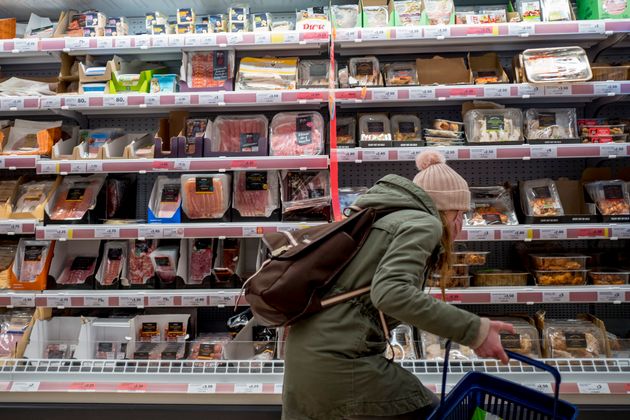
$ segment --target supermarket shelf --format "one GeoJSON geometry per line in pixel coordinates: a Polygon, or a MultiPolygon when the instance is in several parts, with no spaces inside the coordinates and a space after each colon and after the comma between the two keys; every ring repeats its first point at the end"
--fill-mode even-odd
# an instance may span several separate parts
{"type": "Polygon", "coordinates": [[[36,227],[41,223],[37,220],[33,219],[2,219],[0,222],[0,235],[7,235],[34,234],[36,227]]]}
{"type": "Polygon", "coordinates": [[[303,222],[289,223],[285,222],[231,223],[196,223],[174,224],[139,224],[117,225],[53,225],[37,227],[35,232],[38,239],[55,240],[123,239],[134,239],[138,238],[151,239],[202,238],[243,237],[259,237],[264,234],[285,231],[292,231],[318,225],[322,222],[303,222]]]}
{"type": "Polygon", "coordinates": [[[596,223],[598,224],[577,224],[524,225],[510,226],[497,226],[465,227],[458,237],[457,241],[525,241],[525,242],[537,240],[572,240],[595,239],[608,239],[613,240],[626,239],[630,239],[630,224],[626,223],[614,224],[596,223]]]}
{"type": "MultiPolygon", "coordinates": [[[[434,149],[442,153],[447,160],[479,160],[512,159],[525,160],[540,159],[575,158],[613,158],[630,156],[630,143],[605,143],[597,144],[532,145],[528,144],[510,146],[468,146],[434,147],[434,149]]],[[[333,149],[331,153],[336,155],[339,162],[359,163],[368,162],[415,161],[415,157],[427,148],[351,148],[347,149],[333,149]]]]}
{"type": "Polygon", "coordinates": [[[271,156],[257,157],[252,157],[187,158],[175,159],[133,159],[53,161],[49,160],[38,160],[36,167],[38,174],[63,174],[104,173],[120,173],[137,172],[141,173],[160,172],[226,171],[231,170],[257,170],[288,169],[303,170],[328,169],[328,156],[301,156],[297,157],[285,156],[271,156]]]}

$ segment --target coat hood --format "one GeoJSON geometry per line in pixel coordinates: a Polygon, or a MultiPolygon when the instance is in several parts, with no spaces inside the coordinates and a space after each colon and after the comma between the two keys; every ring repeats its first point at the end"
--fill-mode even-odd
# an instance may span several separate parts
{"type": "Polygon", "coordinates": [[[381,179],[364,195],[353,204],[361,208],[373,207],[377,210],[417,210],[425,212],[439,218],[439,215],[434,203],[427,193],[408,179],[400,176],[391,174],[386,176],[381,179]]]}

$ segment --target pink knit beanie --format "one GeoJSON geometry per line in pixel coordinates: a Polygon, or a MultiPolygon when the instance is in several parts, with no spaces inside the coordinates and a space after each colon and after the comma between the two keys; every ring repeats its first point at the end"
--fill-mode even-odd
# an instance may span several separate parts
{"type": "Polygon", "coordinates": [[[438,210],[444,211],[449,210],[458,210],[467,211],[470,207],[470,193],[467,182],[454,170],[447,165],[444,156],[438,152],[429,150],[421,153],[416,158],[416,162],[417,166],[420,171],[415,177],[413,182],[425,191],[433,200],[438,210]]]}

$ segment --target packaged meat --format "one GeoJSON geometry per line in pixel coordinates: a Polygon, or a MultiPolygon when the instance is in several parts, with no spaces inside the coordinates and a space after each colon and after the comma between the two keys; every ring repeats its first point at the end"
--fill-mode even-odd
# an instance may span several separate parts
{"type": "Polygon", "coordinates": [[[507,22],[507,9],[503,6],[471,6],[467,7],[456,7],[455,12],[455,24],[480,24],[503,23],[507,22]]]}
{"type": "Polygon", "coordinates": [[[170,283],[174,282],[177,276],[177,264],[179,256],[179,247],[175,246],[161,246],[154,250],[150,255],[151,260],[156,274],[160,280],[166,283],[170,283]]]}
{"type": "Polygon", "coordinates": [[[276,330],[274,329],[262,326],[254,326],[252,332],[253,336],[254,354],[253,360],[273,360],[276,352],[276,330]]]}
{"type": "Polygon", "coordinates": [[[46,267],[49,252],[51,249],[51,245],[50,241],[44,241],[32,240],[21,238],[19,242],[14,265],[14,272],[18,281],[24,283],[34,283],[46,267]]]}
{"type": "Polygon", "coordinates": [[[328,88],[329,84],[329,79],[330,61],[322,59],[318,60],[306,59],[300,59],[298,70],[298,88],[328,88]]]}
{"type": "Polygon", "coordinates": [[[469,143],[521,142],[523,139],[522,134],[523,118],[521,110],[513,108],[507,108],[503,109],[473,109],[465,114],[465,130],[467,139],[469,143]]]}
{"type": "Polygon", "coordinates": [[[421,24],[421,20],[423,9],[423,2],[420,0],[395,0],[393,2],[396,15],[396,26],[417,26],[421,24]]]}
{"type": "Polygon", "coordinates": [[[539,335],[537,328],[529,319],[517,317],[493,317],[492,320],[508,323],[514,326],[515,334],[507,333],[500,333],[501,343],[505,349],[539,360],[542,356],[539,335]]]}
{"type": "Polygon", "coordinates": [[[24,333],[30,324],[32,317],[32,311],[26,311],[8,310],[0,315],[0,359],[11,358],[17,357],[17,347],[24,337],[24,333]]]}
{"type": "Polygon", "coordinates": [[[231,339],[228,333],[205,333],[198,336],[192,344],[189,357],[188,358],[192,360],[221,360],[223,357],[223,348],[231,339]]]}
{"type": "Polygon", "coordinates": [[[629,284],[630,271],[622,269],[614,268],[590,268],[589,276],[593,285],[624,285],[629,284]]]}
{"type": "Polygon", "coordinates": [[[236,285],[240,280],[240,279],[236,272],[239,259],[241,244],[239,239],[235,238],[228,238],[224,239],[220,239],[218,242],[214,267],[215,280],[214,287],[226,289],[241,287],[236,285]]]}
{"type": "Polygon", "coordinates": [[[561,271],[578,270],[582,270],[586,268],[586,264],[590,257],[586,255],[574,254],[530,254],[533,265],[536,270],[556,270],[561,271]]]}
{"type": "Polygon", "coordinates": [[[411,327],[407,325],[400,325],[391,331],[391,335],[388,348],[387,348],[385,357],[391,360],[413,360],[417,359],[413,337],[413,331],[411,327]]]}
{"type": "Polygon", "coordinates": [[[480,287],[523,286],[527,286],[528,273],[508,270],[488,269],[476,272],[473,281],[473,286],[480,287]]]}
{"type": "Polygon", "coordinates": [[[336,130],[337,138],[337,143],[338,147],[352,147],[356,146],[356,121],[355,117],[338,117],[337,120],[336,130]]]}
{"type": "Polygon", "coordinates": [[[586,124],[580,126],[580,132],[581,136],[586,137],[616,136],[624,135],[626,126],[624,124],[614,125],[604,125],[586,124]]]}
{"type": "Polygon", "coordinates": [[[12,210],[12,200],[16,192],[18,185],[18,180],[8,180],[4,181],[0,181],[0,219],[7,219],[10,217],[12,210]]]}
{"type": "Polygon", "coordinates": [[[572,139],[578,137],[576,122],[577,118],[576,111],[573,107],[568,109],[531,109],[527,110],[525,115],[526,121],[526,136],[528,140],[549,139],[572,139]]]}
{"type": "Polygon", "coordinates": [[[233,207],[240,217],[249,218],[267,218],[271,216],[274,211],[280,208],[279,195],[279,177],[277,171],[253,172],[234,172],[235,180],[233,198],[233,207]]]}
{"type": "Polygon", "coordinates": [[[32,121],[16,119],[11,127],[5,129],[0,132],[0,147],[3,154],[10,155],[32,155],[51,156],[53,144],[61,139],[61,121],[32,121]]]}
{"type": "Polygon", "coordinates": [[[50,219],[58,221],[79,220],[83,218],[87,212],[95,208],[98,196],[105,180],[105,174],[96,174],[88,176],[68,176],[64,177],[61,184],[57,189],[47,211],[50,219]]]}
{"type": "Polygon", "coordinates": [[[630,215],[630,194],[628,190],[628,185],[625,181],[619,180],[610,180],[608,181],[599,181],[586,183],[585,187],[591,199],[595,202],[600,213],[605,216],[620,215],[630,215]]]}
{"type": "Polygon", "coordinates": [[[186,284],[190,284],[197,285],[202,284],[204,280],[212,275],[213,259],[214,255],[213,250],[213,240],[204,238],[202,239],[188,239],[189,251],[189,275],[186,284]]]}
{"type": "Polygon", "coordinates": [[[14,261],[17,250],[18,245],[17,241],[0,241],[0,289],[6,289],[10,288],[9,275],[8,271],[12,265],[14,261]]]}
{"type": "Polygon", "coordinates": [[[144,342],[136,346],[133,357],[134,360],[160,360],[160,352],[159,350],[160,344],[155,342],[144,342]]]}
{"type": "Polygon", "coordinates": [[[319,155],[325,153],[325,126],[323,118],[319,112],[284,112],[276,114],[271,122],[270,129],[270,155],[275,156],[290,156],[319,155]]]}
{"type": "Polygon", "coordinates": [[[349,5],[332,5],[331,9],[333,22],[336,28],[352,28],[361,26],[360,19],[359,8],[359,4],[353,4],[349,5]]]}
{"type": "Polygon", "coordinates": [[[131,286],[145,285],[155,274],[155,270],[152,263],[151,254],[157,247],[157,241],[153,240],[132,240],[129,245],[130,249],[128,266],[127,279],[131,286]]]}
{"type": "Polygon", "coordinates": [[[455,264],[465,264],[473,266],[481,266],[486,264],[487,257],[491,252],[466,251],[458,251],[453,253],[454,261],[455,264]]]}
{"type": "Polygon", "coordinates": [[[48,344],[45,349],[44,354],[44,359],[66,359],[71,357],[68,357],[69,345],[61,343],[59,344],[48,344]]]}
{"type": "Polygon", "coordinates": [[[605,335],[600,327],[586,320],[580,319],[575,319],[571,320],[545,320],[542,334],[544,342],[542,342],[550,358],[585,358],[589,359],[606,357],[606,340],[605,335]]]}
{"type": "Polygon", "coordinates": [[[564,216],[564,211],[560,199],[557,187],[554,181],[550,179],[542,179],[521,182],[521,200],[526,206],[524,208],[526,215],[538,217],[551,216],[564,216]]]}
{"type": "Polygon", "coordinates": [[[127,343],[121,343],[105,341],[101,341],[96,343],[96,348],[95,359],[104,360],[123,360],[126,358],[127,348],[127,343]]]}
{"type": "Polygon", "coordinates": [[[118,282],[126,271],[127,263],[128,243],[123,241],[109,241],[105,243],[98,279],[99,284],[103,286],[111,286],[118,282]]]}
{"type": "Polygon", "coordinates": [[[240,60],[239,72],[237,77],[236,90],[289,90],[296,89],[297,83],[297,65],[298,59],[294,57],[285,58],[267,57],[261,58],[245,57],[240,60]]]}
{"type": "Polygon", "coordinates": [[[385,78],[385,86],[399,86],[418,85],[417,70],[415,62],[406,62],[404,63],[399,63],[387,64],[384,66],[385,78]]]}
{"type": "Polygon", "coordinates": [[[506,225],[518,225],[518,220],[516,216],[513,202],[510,191],[504,187],[500,186],[494,187],[471,187],[471,210],[463,215],[466,226],[506,225]]]}
{"type": "Polygon", "coordinates": [[[367,141],[391,141],[392,139],[390,121],[386,114],[362,114],[359,119],[359,125],[360,139],[362,142],[367,141]]]}
{"type": "MultiPolygon", "coordinates": [[[[444,361],[445,348],[447,340],[446,338],[442,338],[427,332],[423,331],[420,334],[422,346],[423,359],[429,361],[435,361],[440,362],[444,361]]],[[[451,350],[449,356],[449,360],[460,361],[467,361],[476,360],[476,356],[471,348],[456,343],[452,343],[451,350]]]]}
{"type": "Polygon", "coordinates": [[[287,221],[296,220],[330,220],[330,207],[331,203],[329,173],[326,171],[283,171],[281,177],[281,189],[283,220],[287,221]]]}
{"type": "Polygon", "coordinates": [[[96,267],[96,263],[97,257],[93,256],[74,256],[69,258],[68,259],[64,269],[56,282],[58,285],[81,285],[85,283],[90,276],[94,275],[96,267]]]}
{"type": "Polygon", "coordinates": [[[159,354],[160,360],[179,360],[184,358],[186,346],[185,343],[174,342],[172,343],[166,343],[160,346],[159,354]]]}
{"type": "Polygon", "coordinates": [[[166,323],[166,326],[164,336],[165,341],[170,342],[182,342],[186,340],[187,332],[187,321],[177,320],[171,320],[166,323]]]}
{"type": "Polygon", "coordinates": [[[349,59],[349,77],[348,82],[351,87],[376,86],[381,86],[381,76],[378,58],[372,56],[368,56],[366,57],[357,57],[349,59]]]}
{"type": "Polygon", "coordinates": [[[422,140],[420,119],[416,115],[400,114],[391,116],[391,128],[393,135],[393,141],[404,142],[419,142],[422,140]]]}
{"type": "Polygon", "coordinates": [[[176,217],[180,208],[182,202],[181,195],[181,180],[174,178],[169,178],[165,176],[158,176],[154,185],[149,203],[149,220],[151,223],[152,215],[156,220],[163,219],[167,220],[176,217]]]}
{"type": "Polygon", "coordinates": [[[20,214],[24,214],[26,215],[34,213],[39,206],[45,204],[55,184],[55,181],[30,181],[20,185],[14,207],[13,208],[13,218],[20,214]]]}
{"type": "Polygon", "coordinates": [[[455,9],[454,0],[424,0],[425,11],[428,22],[425,22],[429,25],[444,25],[452,23],[455,9]]]}
{"type": "Polygon", "coordinates": [[[548,21],[569,21],[573,20],[573,12],[571,2],[568,0],[540,0],[541,5],[542,9],[542,20],[547,22],[548,21]]]}
{"type": "Polygon", "coordinates": [[[344,188],[339,188],[339,197],[340,207],[341,211],[344,216],[349,216],[349,213],[346,212],[346,208],[347,209],[354,204],[354,202],[368,191],[368,187],[348,187],[344,188]]]}
{"type": "Polygon", "coordinates": [[[241,116],[219,116],[215,119],[212,131],[211,148],[211,152],[242,154],[267,154],[268,130],[268,119],[263,115],[243,115],[241,116]]]}
{"type": "Polygon", "coordinates": [[[191,219],[218,219],[223,217],[226,213],[230,206],[231,188],[231,179],[230,175],[224,174],[196,174],[194,175],[182,175],[181,179],[182,201],[182,208],[187,217],[191,219]]]}
{"type": "Polygon", "coordinates": [[[536,280],[536,284],[540,286],[566,286],[585,285],[587,281],[587,270],[571,270],[549,271],[537,271],[534,272],[536,280]]]}
{"type": "Polygon", "coordinates": [[[592,77],[592,73],[586,52],[580,47],[560,47],[558,48],[552,48],[530,49],[524,51],[522,55],[525,74],[528,80],[533,83],[553,83],[576,82],[589,81],[592,77]]]}
{"type": "Polygon", "coordinates": [[[192,89],[231,90],[232,82],[234,77],[235,57],[234,51],[217,50],[215,51],[206,51],[184,52],[182,60],[181,75],[182,82],[186,84],[188,88],[192,89]]]}
{"type": "Polygon", "coordinates": [[[387,4],[382,6],[363,6],[363,27],[367,28],[372,27],[385,27],[389,26],[389,12],[387,4]]]}
{"type": "Polygon", "coordinates": [[[105,129],[83,130],[80,133],[80,137],[79,144],[83,143],[86,145],[80,148],[80,157],[84,159],[95,159],[99,157],[99,152],[101,151],[102,147],[119,137],[125,134],[123,129],[115,128],[103,128],[105,129]]]}
{"type": "Polygon", "coordinates": [[[524,22],[538,22],[542,20],[542,11],[541,7],[540,0],[517,0],[516,4],[516,8],[521,17],[524,22]]]}

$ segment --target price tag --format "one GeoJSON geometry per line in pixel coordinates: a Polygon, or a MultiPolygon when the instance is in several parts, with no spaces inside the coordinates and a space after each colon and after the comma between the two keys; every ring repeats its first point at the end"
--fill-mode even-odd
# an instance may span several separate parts
{"type": "Polygon", "coordinates": [[[256,32],[254,35],[254,40],[255,44],[270,44],[271,42],[271,33],[269,32],[256,32]]]}
{"type": "Polygon", "coordinates": [[[610,290],[606,291],[598,291],[598,302],[616,303],[620,303],[625,300],[625,294],[623,290],[610,290]]]}
{"type": "Polygon", "coordinates": [[[0,221],[0,234],[15,234],[22,233],[22,229],[23,225],[21,223],[13,222],[9,220],[4,220],[0,221]]]}
{"type": "Polygon", "coordinates": [[[274,384],[274,394],[282,394],[283,392],[283,384],[281,383],[279,384],[274,384]]]}
{"type": "Polygon", "coordinates": [[[467,232],[468,240],[471,241],[486,241],[493,240],[494,238],[493,232],[491,230],[481,229],[468,229],[467,232]]]}
{"type": "Polygon", "coordinates": [[[129,296],[119,296],[119,307],[141,308],[144,307],[144,296],[135,295],[131,295],[129,296]]]}
{"type": "Polygon", "coordinates": [[[65,39],[65,48],[72,49],[85,49],[90,47],[90,38],[76,37],[69,37],[65,39]]]}
{"type": "Polygon", "coordinates": [[[579,33],[589,33],[602,34],[606,32],[605,26],[605,22],[601,21],[578,21],[579,29],[579,33]]]}
{"type": "Polygon", "coordinates": [[[358,156],[358,151],[354,149],[337,149],[337,156],[339,161],[342,162],[353,162],[357,160],[358,156]]]}
{"type": "Polygon", "coordinates": [[[255,384],[235,384],[235,387],[234,392],[237,394],[241,394],[262,393],[263,391],[263,384],[257,383],[253,383],[255,384]]]}
{"type": "Polygon", "coordinates": [[[104,101],[104,106],[109,107],[114,107],[127,106],[128,104],[128,97],[125,95],[105,95],[104,98],[103,103],[104,101]]]}
{"type": "Polygon", "coordinates": [[[527,229],[521,229],[505,229],[501,231],[501,236],[502,240],[506,240],[519,241],[528,239],[529,237],[527,229]]]}
{"type": "Polygon", "coordinates": [[[11,306],[16,307],[34,307],[35,305],[35,299],[34,295],[11,295],[10,298],[10,302],[11,306]]]}
{"type": "Polygon", "coordinates": [[[68,228],[62,227],[46,227],[45,229],[44,236],[46,240],[71,239],[71,232],[68,228]]]}
{"type": "Polygon", "coordinates": [[[180,227],[164,227],[163,230],[163,238],[182,238],[184,235],[184,229],[180,227]]]}
{"type": "Polygon", "coordinates": [[[59,163],[57,162],[43,162],[43,161],[39,163],[38,168],[38,173],[41,174],[55,174],[59,173],[59,163]]]}
{"type": "Polygon", "coordinates": [[[282,102],[282,96],[281,92],[276,92],[273,91],[269,92],[257,92],[256,95],[256,102],[259,103],[278,103],[282,102]]]}
{"type": "Polygon", "coordinates": [[[115,37],[115,44],[116,48],[123,49],[127,49],[131,48],[131,37],[122,36],[120,37],[115,37]]]}
{"type": "Polygon", "coordinates": [[[188,160],[176,160],[174,163],[174,170],[177,171],[186,171],[190,170],[190,161],[188,160]]]}
{"type": "Polygon", "coordinates": [[[570,302],[570,293],[567,291],[543,291],[543,303],[566,303],[570,302]]]}
{"type": "Polygon", "coordinates": [[[262,227],[250,226],[245,226],[242,228],[243,236],[246,237],[257,237],[261,236],[263,232],[263,228],[262,227]]]}
{"type": "Polygon", "coordinates": [[[578,383],[577,385],[580,394],[610,394],[611,392],[608,383],[578,383]]]}
{"type": "Polygon", "coordinates": [[[70,296],[48,296],[47,299],[47,307],[55,308],[55,307],[59,308],[63,308],[67,307],[71,305],[71,301],[70,296]]]}
{"type": "Polygon", "coordinates": [[[418,26],[408,26],[404,27],[396,27],[396,39],[419,39],[423,37],[422,27],[418,26]]]}
{"type": "Polygon", "coordinates": [[[10,390],[12,392],[37,392],[39,388],[40,384],[40,382],[12,382],[10,390]]]}
{"type": "Polygon", "coordinates": [[[216,384],[212,383],[208,384],[188,384],[188,388],[187,392],[190,393],[216,393],[216,384]]]}
{"type": "Polygon", "coordinates": [[[155,48],[163,48],[168,46],[168,37],[163,35],[159,36],[153,36],[152,39],[152,46],[155,48]]]}
{"type": "Polygon", "coordinates": [[[13,40],[14,44],[14,49],[21,52],[34,51],[38,51],[39,47],[39,39],[35,38],[17,38],[13,40]]]}
{"type": "Polygon", "coordinates": [[[385,40],[389,39],[390,35],[390,30],[387,28],[363,28],[361,31],[363,41],[364,40],[385,40]]]}
{"type": "Polygon", "coordinates": [[[71,392],[96,392],[96,383],[78,382],[74,382],[72,383],[71,383],[68,390],[71,392]]]}
{"type": "Polygon", "coordinates": [[[613,232],[613,237],[615,237],[619,239],[629,239],[630,237],[630,226],[616,226],[612,228],[613,232]]]}
{"type": "Polygon", "coordinates": [[[200,105],[215,105],[221,103],[225,103],[224,93],[222,92],[218,92],[214,93],[207,93],[201,94],[198,96],[200,105]]]}
{"type": "Polygon", "coordinates": [[[174,306],[174,297],[172,296],[164,296],[160,295],[156,296],[154,295],[150,295],[149,298],[149,306],[156,307],[170,307],[174,306]]]}
{"type": "Polygon", "coordinates": [[[214,307],[220,307],[218,308],[233,306],[235,302],[235,297],[231,295],[219,294],[217,295],[211,295],[209,299],[209,306],[214,307]]]}
{"type": "Polygon", "coordinates": [[[397,160],[400,161],[415,161],[416,158],[419,153],[418,149],[412,148],[408,148],[410,149],[401,149],[397,150],[397,160]]]}
{"type": "Polygon", "coordinates": [[[107,296],[84,296],[84,306],[87,307],[108,307],[109,305],[109,300],[107,296]]]}
{"type": "Polygon", "coordinates": [[[621,94],[621,83],[608,83],[596,83],[594,86],[594,94],[597,95],[610,96],[618,94],[621,94]]]}
{"type": "Polygon", "coordinates": [[[347,29],[337,29],[336,36],[336,41],[354,41],[360,39],[358,29],[354,28],[351,28],[347,29]]]}
{"type": "Polygon", "coordinates": [[[67,96],[65,97],[64,98],[64,104],[69,108],[80,108],[89,107],[89,101],[87,97],[81,96],[67,96]]]}
{"type": "Polygon", "coordinates": [[[568,96],[572,95],[572,90],[570,85],[556,85],[554,86],[546,86],[545,89],[545,95],[548,96],[568,96]]]}
{"type": "Polygon", "coordinates": [[[541,93],[541,88],[537,86],[528,84],[521,84],[519,85],[518,86],[518,91],[520,96],[528,97],[540,95],[542,92],[541,93]]]}
{"type": "Polygon", "coordinates": [[[113,47],[114,38],[112,37],[97,37],[97,49],[112,49],[113,47]]]}
{"type": "Polygon", "coordinates": [[[70,165],[71,169],[70,170],[71,173],[85,173],[87,168],[87,164],[86,162],[82,162],[72,161],[70,165]]]}
{"type": "Polygon", "coordinates": [[[40,100],[40,109],[57,109],[61,108],[61,97],[55,96],[45,96],[47,97],[42,97],[40,100]]]}
{"type": "Polygon", "coordinates": [[[489,85],[484,87],[484,96],[492,98],[495,97],[510,97],[511,93],[510,86],[504,85],[489,85]]]}
{"type": "Polygon", "coordinates": [[[117,388],[117,392],[129,392],[142,393],[146,392],[148,387],[146,383],[120,383],[117,388]]]}
{"type": "Polygon", "coordinates": [[[424,38],[433,38],[442,39],[450,36],[450,30],[448,26],[444,25],[438,25],[434,26],[424,26],[424,38]]]}
{"type": "Polygon", "coordinates": [[[208,301],[207,296],[182,296],[182,306],[187,307],[199,307],[208,306],[208,301]]]}
{"type": "Polygon", "coordinates": [[[600,156],[604,157],[617,156],[626,156],[626,144],[620,143],[622,144],[612,143],[608,143],[604,144],[600,144],[600,156]]]}
{"type": "Polygon", "coordinates": [[[530,384],[523,384],[526,386],[539,392],[546,394],[553,394],[554,392],[551,383],[534,383],[530,384]]]}
{"type": "Polygon", "coordinates": [[[167,35],[168,41],[168,45],[174,47],[180,47],[184,46],[185,37],[180,35],[169,35],[168,37],[167,35]]]}
{"type": "Polygon", "coordinates": [[[432,149],[440,153],[444,156],[446,160],[456,160],[459,158],[458,149],[454,148],[442,147],[439,147],[432,149]]]}
{"type": "Polygon", "coordinates": [[[144,105],[148,107],[153,107],[160,106],[160,96],[158,95],[145,95],[144,98],[144,105]]]}
{"type": "Polygon", "coordinates": [[[567,239],[567,228],[540,228],[540,240],[552,240],[567,239]]]}
{"type": "Polygon", "coordinates": [[[364,149],[362,155],[364,161],[388,161],[389,159],[389,154],[387,150],[369,149],[364,149]]]}
{"type": "Polygon", "coordinates": [[[99,227],[95,229],[95,238],[100,239],[107,239],[120,238],[120,228],[118,227],[99,227]]]}
{"type": "Polygon", "coordinates": [[[284,43],[287,44],[295,44],[299,43],[300,39],[300,36],[298,32],[294,31],[290,32],[288,32],[284,34],[284,43]]]}
{"type": "Polygon", "coordinates": [[[188,94],[178,94],[174,96],[175,100],[175,105],[179,105],[181,106],[186,105],[190,105],[191,99],[190,95],[188,94]]]}
{"type": "Polygon", "coordinates": [[[144,47],[146,48],[151,46],[151,38],[148,36],[138,36],[136,37],[135,38],[135,47],[137,48],[144,47]]]}
{"type": "Polygon", "coordinates": [[[138,235],[140,238],[151,239],[158,239],[163,237],[163,227],[159,226],[143,226],[138,229],[138,235]]]}
{"type": "Polygon", "coordinates": [[[532,145],[530,150],[532,159],[542,159],[557,158],[557,146],[539,145],[532,145]]]}
{"type": "Polygon", "coordinates": [[[535,24],[531,23],[510,23],[508,26],[508,32],[510,36],[527,36],[535,34],[535,24]]]}
{"type": "Polygon", "coordinates": [[[86,171],[88,173],[99,173],[103,172],[103,162],[101,161],[89,161],[87,162],[86,171]]]}
{"type": "Polygon", "coordinates": [[[243,42],[243,34],[239,32],[235,32],[237,33],[227,33],[226,35],[228,44],[232,45],[239,44],[243,42]]]}
{"type": "Polygon", "coordinates": [[[412,100],[420,100],[435,99],[436,95],[434,87],[415,87],[413,88],[409,88],[409,98],[412,100]]]}
{"type": "Polygon", "coordinates": [[[397,100],[398,97],[397,90],[391,89],[378,89],[380,90],[376,90],[372,91],[372,99],[375,100],[381,100],[386,101],[393,100],[397,100]]]}
{"type": "Polygon", "coordinates": [[[517,294],[514,292],[494,292],[496,293],[491,293],[491,303],[494,304],[510,304],[517,303],[517,294]]]}
{"type": "Polygon", "coordinates": [[[8,98],[4,98],[1,102],[1,106],[3,110],[15,111],[24,109],[24,98],[18,97],[10,97],[8,98]]]}
{"type": "Polygon", "coordinates": [[[497,155],[497,151],[496,147],[470,147],[470,155],[471,159],[475,160],[479,160],[496,159],[497,155]]]}

